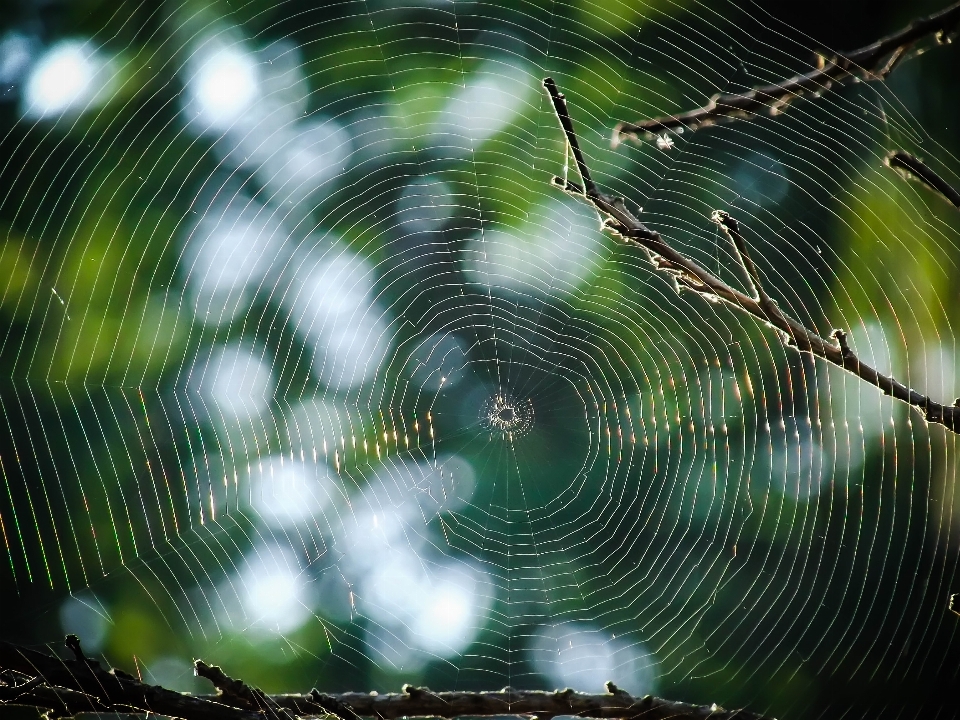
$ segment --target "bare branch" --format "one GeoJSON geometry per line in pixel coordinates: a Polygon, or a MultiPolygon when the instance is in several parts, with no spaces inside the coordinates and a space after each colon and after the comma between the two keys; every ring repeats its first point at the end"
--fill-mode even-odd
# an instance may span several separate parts
{"type": "MultiPolygon", "coordinates": [[[[346,693],[331,696],[353,708],[358,714],[386,720],[397,720],[404,717],[434,717],[451,718],[465,716],[534,716],[539,720],[572,715],[588,718],[651,720],[764,720],[763,716],[744,710],[726,710],[715,705],[700,706],[647,696],[637,698],[621,690],[611,683],[607,683],[607,692],[594,695],[576,692],[570,689],[552,692],[516,690],[511,688],[490,692],[432,692],[427,689],[404,686],[404,692],[397,694],[346,693]]],[[[284,704],[284,697],[294,698],[298,696],[274,696],[278,703],[284,704]]]]}
{"type": "Polygon", "coordinates": [[[820,66],[808,72],[771,84],[758,87],[742,94],[715,94],[707,105],[678,115],[660,117],[634,123],[623,122],[616,126],[613,136],[614,146],[626,137],[651,139],[655,134],[682,129],[691,131],[720,122],[752,118],[765,109],[771,116],[781,111],[793,100],[805,94],[824,92],[834,84],[856,75],[866,81],[883,80],[919,41],[929,36],[936,36],[941,43],[954,30],[960,20],[960,1],[940,11],[919,19],[897,32],[859,49],[822,62],[820,66]]]}
{"type": "MultiPolygon", "coordinates": [[[[605,226],[626,241],[644,248],[657,269],[669,273],[675,278],[678,290],[689,289],[709,298],[726,302],[780,331],[786,343],[851,372],[870,384],[879,387],[883,392],[924,412],[925,419],[960,434],[960,399],[952,406],[941,404],[907,387],[893,378],[860,361],[846,343],[844,331],[833,331],[835,343],[827,340],[784,313],[762,290],[759,274],[749,257],[737,222],[722,210],[714,213],[715,220],[732,239],[749,278],[756,287],[758,295],[755,299],[735,289],[691,259],[675,250],[655,231],[645,226],[626,207],[622,199],[603,194],[591,179],[588,185],[589,170],[581,154],[577,167],[582,164],[581,175],[585,171],[583,192],[575,183],[559,183],[566,191],[584,198],[607,217],[605,226]]],[[[543,81],[571,147],[579,147],[568,112],[565,99],[551,79],[543,81]]]]}
{"type": "Polygon", "coordinates": [[[901,170],[918,179],[929,188],[938,193],[960,210],[960,192],[948,183],[918,158],[902,150],[895,150],[886,157],[885,162],[889,167],[901,170]]]}
{"type": "Polygon", "coordinates": [[[573,154],[580,175],[583,180],[586,194],[593,193],[597,190],[592,180],[576,135],[573,129],[572,122],[566,110],[565,97],[559,90],[553,78],[548,77],[543,80],[544,86],[548,89],[554,108],[565,134],[567,142],[573,154]]]}
{"type": "Polygon", "coordinates": [[[7,705],[16,705],[34,707],[43,711],[48,717],[55,718],[70,717],[78,713],[111,712],[113,708],[94,697],[85,693],[61,687],[53,687],[46,684],[40,676],[29,679],[21,674],[6,670],[0,672],[0,707],[7,705]]]}
{"type": "Polygon", "coordinates": [[[257,712],[228,706],[215,700],[188,696],[156,686],[147,685],[121,670],[104,670],[98,662],[87,659],[67,660],[9,643],[0,641],[0,670],[18,673],[30,679],[38,679],[49,688],[34,687],[29,693],[21,693],[15,703],[22,704],[35,698],[39,701],[34,706],[49,708],[47,703],[55,697],[60,703],[59,711],[72,713],[105,710],[124,712],[150,712],[193,720],[263,720],[263,715],[257,712]]]}
{"type": "MultiPolygon", "coordinates": [[[[429,717],[445,718],[514,715],[550,719],[564,714],[588,718],[641,720],[767,720],[761,716],[745,710],[726,710],[715,705],[701,706],[649,697],[634,697],[608,682],[605,693],[590,695],[569,690],[549,692],[506,689],[490,692],[435,692],[405,684],[401,693],[385,694],[353,692],[327,695],[322,693],[269,695],[225,674],[219,667],[196,661],[197,674],[211,681],[221,693],[213,696],[190,696],[143,684],[120,670],[104,671],[97,662],[86,659],[66,660],[8,643],[0,643],[0,707],[9,704],[26,705],[52,711],[54,717],[66,717],[85,712],[159,713],[191,720],[260,720],[325,716],[335,706],[337,716],[356,720],[358,715],[383,720],[429,717]]],[[[80,650],[78,642],[70,647],[80,650]]]]}
{"type": "Polygon", "coordinates": [[[218,665],[211,666],[199,659],[194,662],[194,666],[196,674],[211,681],[221,694],[215,700],[226,699],[248,709],[253,710],[275,720],[295,720],[289,709],[280,707],[273,699],[263,693],[260,689],[251,687],[241,680],[232,678],[226,675],[218,665]]]}
{"type": "Polygon", "coordinates": [[[317,689],[313,689],[309,695],[310,701],[324,710],[336,716],[342,720],[359,720],[359,716],[351,706],[335,696],[321,693],[317,689]]]}
{"type": "Polygon", "coordinates": [[[722,228],[734,246],[738,260],[745,271],[749,285],[754,291],[755,297],[767,311],[769,317],[779,313],[779,309],[766,293],[763,287],[759,272],[749,254],[745,240],[739,228],[739,223],[725,211],[716,210],[711,216],[711,220],[722,228]]]}

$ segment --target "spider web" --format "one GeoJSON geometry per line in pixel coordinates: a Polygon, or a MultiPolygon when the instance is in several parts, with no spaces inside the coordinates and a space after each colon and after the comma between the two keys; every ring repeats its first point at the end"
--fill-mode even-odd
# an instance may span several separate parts
{"type": "Polygon", "coordinates": [[[743,276],[709,213],[724,209],[741,221],[768,291],[785,311],[822,335],[842,326],[861,359],[944,402],[960,393],[956,361],[958,219],[951,207],[893,174],[881,161],[895,147],[920,152],[948,178],[958,163],[913,114],[950,48],[904,63],[887,83],[851,83],[791,104],[782,114],[610,148],[616,122],[671,114],[809,69],[821,45],[752,4],[653,1],[636,7],[581,3],[366,2],[310,3],[79,5],[70,20],[6,15],[0,46],[2,90],[2,417],[0,513],[3,637],[31,644],[57,644],[63,632],[78,632],[86,649],[174,689],[204,691],[191,676],[190,657],[203,657],[269,690],[398,689],[404,681],[444,689],[571,687],[597,693],[608,679],[629,692],[749,708],[773,715],[873,716],[918,711],[957,675],[957,625],[946,604],[958,589],[957,440],[846,372],[798,354],[749,317],[676,290],[639,251],[602,232],[596,211],[550,185],[551,175],[571,173],[564,139],[540,82],[552,75],[566,94],[591,169],[672,245],[739,288],[743,276]]]}

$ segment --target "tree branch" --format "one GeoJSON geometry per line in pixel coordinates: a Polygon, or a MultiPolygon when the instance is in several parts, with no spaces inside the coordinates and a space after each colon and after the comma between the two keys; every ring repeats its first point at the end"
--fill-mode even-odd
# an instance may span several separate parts
{"type": "Polygon", "coordinates": [[[919,179],[924,185],[938,193],[960,210],[960,193],[919,159],[903,150],[895,150],[886,157],[885,162],[889,167],[905,171],[908,175],[919,179]]]}
{"type": "MultiPolygon", "coordinates": [[[[952,406],[943,405],[917,392],[859,360],[846,342],[846,334],[841,330],[834,330],[833,337],[836,344],[821,337],[781,311],[773,301],[763,293],[758,272],[750,259],[737,222],[725,212],[717,211],[713,217],[734,243],[741,263],[757,292],[757,297],[751,297],[732,287],[694,261],[669,246],[658,233],[645,226],[626,207],[622,199],[610,196],[600,191],[590,177],[585,160],[575,152],[578,167],[586,171],[583,189],[571,182],[554,177],[554,182],[568,192],[586,199],[606,217],[605,226],[627,242],[644,248],[656,269],[669,273],[676,279],[676,290],[690,289],[710,299],[726,302],[778,330],[786,343],[847,370],[891,396],[923,411],[927,422],[939,424],[960,435],[960,399],[952,406]]],[[[579,148],[564,96],[551,78],[546,78],[543,83],[549,94],[564,133],[571,148],[579,148]]]]}
{"type": "Polygon", "coordinates": [[[274,720],[294,720],[295,716],[289,709],[282,707],[274,700],[265,694],[258,688],[252,688],[241,680],[232,678],[226,675],[219,666],[211,666],[199,659],[194,662],[194,668],[197,675],[208,680],[219,690],[220,694],[213,701],[225,700],[256,712],[274,720]]]}
{"type": "MultiPolygon", "coordinates": [[[[553,692],[508,689],[489,692],[432,692],[425,688],[406,686],[401,694],[346,693],[332,696],[354,709],[359,715],[388,720],[397,720],[404,717],[434,717],[451,718],[465,716],[534,716],[539,720],[571,715],[587,718],[650,720],[763,720],[763,716],[744,710],[726,710],[715,705],[701,706],[661,699],[652,696],[634,697],[618,688],[612,683],[607,683],[607,693],[592,695],[569,689],[553,692]]],[[[298,696],[274,696],[281,705],[285,698],[298,696]]]]}
{"type": "Polygon", "coordinates": [[[104,712],[114,711],[113,707],[104,703],[98,698],[78,691],[60,687],[49,686],[39,677],[30,678],[21,674],[5,670],[0,672],[0,707],[7,705],[16,705],[34,707],[41,710],[50,718],[60,718],[69,717],[79,713],[104,712]]]}
{"type": "Polygon", "coordinates": [[[387,720],[428,717],[446,718],[515,715],[547,720],[564,714],[588,718],[646,720],[769,720],[746,710],[725,710],[715,705],[701,706],[649,697],[634,697],[608,682],[605,693],[593,695],[567,690],[552,692],[515,690],[511,688],[490,692],[435,692],[405,684],[401,693],[382,694],[353,692],[327,695],[320,693],[267,695],[199,660],[194,664],[198,674],[214,683],[220,694],[209,696],[191,696],[147,685],[120,670],[103,670],[98,662],[81,657],[69,661],[5,642],[0,644],[0,705],[28,705],[44,710],[52,717],[60,718],[86,712],[158,713],[191,720],[258,720],[325,716],[335,708],[336,715],[347,720],[357,720],[358,716],[387,720]]]}
{"type": "Polygon", "coordinates": [[[819,68],[775,83],[758,87],[744,93],[714,95],[707,105],[678,115],[665,116],[634,123],[622,122],[616,126],[613,136],[614,146],[626,137],[638,140],[642,137],[650,140],[654,134],[682,129],[691,131],[720,122],[752,118],[765,109],[772,115],[781,111],[793,100],[807,93],[825,91],[835,84],[855,75],[866,81],[883,80],[919,41],[934,34],[941,43],[960,21],[960,1],[940,11],[913,21],[910,25],[893,34],[852,52],[827,60],[819,68]]]}
{"type": "MultiPolygon", "coordinates": [[[[62,715],[101,710],[124,712],[151,712],[183,718],[202,720],[264,720],[261,713],[228,706],[212,699],[193,697],[155,686],[151,686],[120,670],[104,670],[98,662],[87,659],[66,660],[0,640],[0,670],[17,672],[29,680],[40,680],[46,687],[35,686],[28,691],[15,693],[18,697],[14,701],[3,699],[2,703],[29,704],[43,708],[50,707],[47,703],[55,697],[60,705],[53,708],[62,715]]],[[[11,692],[9,685],[4,690],[11,692]]]]}
{"type": "Polygon", "coordinates": [[[746,273],[748,284],[754,290],[755,298],[766,311],[768,318],[779,313],[779,309],[766,293],[763,287],[759,272],[749,255],[746,243],[740,231],[738,222],[726,212],[718,210],[711,215],[711,220],[722,228],[734,246],[737,258],[746,273]]]}

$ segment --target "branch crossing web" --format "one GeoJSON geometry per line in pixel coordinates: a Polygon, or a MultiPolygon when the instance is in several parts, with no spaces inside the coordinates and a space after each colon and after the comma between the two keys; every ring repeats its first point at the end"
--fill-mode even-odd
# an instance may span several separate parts
{"type": "Polygon", "coordinates": [[[542,80],[551,75],[564,91],[594,178],[674,247],[737,288],[745,287],[733,247],[709,217],[718,208],[737,217],[770,297],[821,337],[844,327],[858,358],[935,398],[960,396],[957,341],[960,213],[882,163],[898,147],[922,156],[949,180],[959,165],[917,95],[957,57],[949,46],[903,62],[884,82],[844,82],[756,118],[610,146],[616,123],[673,114],[814,68],[822,46],[751,3],[454,2],[431,0],[312,3],[251,2],[79,4],[58,22],[4,14],[0,31],[0,419],[0,625],[3,637],[38,646],[77,632],[87,650],[169,688],[202,692],[189,660],[203,656],[270,690],[397,690],[404,681],[440,689],[564,688],[598,693],[609,679],[628,692],[739,706],[778,716],[901,716],[897,686],[928,694],[957,680],[960,639],[948,596],[960,590],[956,436],[839,368],[798,352],[752,317],[675,288],[644,252],[605,232],[595,209],[550,184],[553,174],[580,182],[542,80]]]}

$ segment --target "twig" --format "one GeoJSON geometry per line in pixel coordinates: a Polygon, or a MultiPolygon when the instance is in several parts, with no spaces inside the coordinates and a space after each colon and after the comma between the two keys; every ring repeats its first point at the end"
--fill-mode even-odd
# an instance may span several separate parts
{"type": "Polygon", "coordinates": [[[752,118],[765,108],[771,115],[778,113],[792,100],[806,93],[827,91],[832,85],[855,75],[867,81],[884,79],[917,42],[933,34],[941,41],[952,32],[960,20],[960,1],[940,11],[913,21],[910,25],[893,34],[861,48],[825,61],[821,66],[809,72],[738,94],[716,94],[705,106],[676,115],[660,117],[634,123],[624,122],[617,125],[613,135],[614,146],[625,137],[651,139],[654,134],[680,129],[693,130],[720,122],[752,118]]]}
{"type": "MultiPolygon", "coordinates": [[[[59,712],[88,712],[92,710],[106,710],[124,712],[150,712],[193,720],[263,720],[263,714],[222,704],[215,700],[189,696],[159,687],[145,684],[123,671],[106,671],[96,661],[63,659],[6,642],[0,641],[0,670],[11,671],[40,680],[51,687],[52,693],[63,706],[53,708],[59,712]]],[[[37,699],[36,707],[47,708],[52,694],[37,688],[28,695],[22,695],[15,702],[21,704],[32,698],[37,699]]]]}
{"type": "Polygon", "coordinates": [[[24,681],[22,674],[9,671],[0,671],[0,708],[4,705],[16,705],[33,707],[43,710],[47,718],[59,718],[70,717],[78,713],[109,712],[113,709],[95,697],[75,690],[47,685],[40,676],[24,681]]]}
{"type": "Polygon", "coordinates": [[[359,716],[350,705],[343,702],[335,696],[321,693],[314,687],[309,696],[311,701],[324,710],[344,720],[359,720],[359,716]]]}
{"type": "Polygon", "coordinates": [[[68,634],[65,639],[65,645],[73,654],[77,661],[82,663],[94,669],[99,669],[100,665],[99,661],[87,658],[84,653],[78,636],[74,634],[68,634]]]}
{"type": "Polygon", "coordinates": [[[509,715],[534,715],[547,719],[560,715],[602,718],[630,718],[692,720],[764,720],[761,716],[742,710],[727,711],[715,706],[698,706],[650,697],[634,698],[608,682],[606,694],[590,695],[567,690],[555,692],[519,691],[508,688],[494,692],[435,692],[407,685],[399,694],[349,693],[326,695],[314,690],[308,695],[291,694],[269,695],[225,674],[219,667],[196,661],[197,674],[211,681],[221,693],[214,696],[189,696],[144,684],[122,671],[104,671],[98,662],[85,658],[75,638],[69,643],[78,660],[65,660],[4,642],[0,643],[0,705],[11,703],[53,710],[57,718],[90,711],[156,712],[182,718],[256,720],[270,717],[318,716],[337,708],[339,716],[354,719],[361,715],[389,720],[405,717],[443,717],[509,715]]]}
{"type": "Polygon", "coordinates": [[[748,252],[747,246],[739,227],[739,223],[725,211],[716,210],[711,216],[711,220],[722,228],[734,246],[737,258],[746,273],[748,284],[754,290],[755,298],[765,309],[769,318],[780,313],[779,309],[766,293],[763,287],[759,273],[748,252]]]}
{"type": "Polygon", "coordinates": [[[352,692],[326,695],[321,693],[268,695],[226,675],[220,668],[198,661],[195,666],[199,675],[211,681],[221,693],[213,696],[189,696],[141,683],[124,673],[110,672],[77,660],[66,660],[8,643],[0,643],[0,708],[7,704],[26,705],[53,711],[54,717],[66,717],[85,712],[157,713],[193,720],[263,720],[270,717],[318,717],[338,707],[337,715],[354,720],[359,716],[390,720],[406,717],[442,717],[534,716],[544,720],[567,714],[586,718],[636,720],[769,720],[747,710],[726,710],[715,705],[700,706],[666,700],[650,696],[634,697],[608,682],[605,693],[591,695],[570,690],[551,692],[515,690],[511,688],[490,692],[438,692],[405,684],[401,693],[384,694],[352,692]]]}
{"type": "Polygon", "coordinates": [[[918,158],[902,150],[895,150],[886,157],[885,162],[889,167],[899,169],[918,179],[929,188],[938,193],[960,210],[960,193],[918,158]]]}
{"type": "Polygon", "coordinates": [[[258,688],[251,687],[241,680],[232,678],[226,675],[219,666],[207,664],[199,659],[194,662],[195,673],[199,676],[209,680],[221,693],[217,698],[235,702],[248,709],[253,710],[275,720],[294,720],[295,716],[291,713],[289,709],[280,707],[274,700],[265,694],[258,688]]]}
{"type": "MultiPolygon", "coordinates": [[[[555,183],[570,193],[586,199],[607,217],[605,226],[628,242],[644,248],[656,268],[674,275],[678,290],[690,289],[710,299],[721,300],[753,316],[781,332],[786,343],[847,370],[889,395],[923,411],[928,422],[939,424],[960,435],[960,399],[952,406],[943,405],[917,392],[859,360],[846,343],[844,331],[833,331],[834,343],[821,337],[781,311],[762,291],[758,272],[747,254],[738,223],[726,213],[719,211],[713,215],[733,241],[746,272],[758,294],[756,298],[747,295],[731,286],[667,244],[658,233],[643,225],[626,207],[622,199],[603,194],[590,178],[583,155],[576,162],[587,170],[583,189],[574,183],[553,178],[555,183]]],[[[543,83],[549,93],[562,128],[571,147],[579,147],[564,97],[550,78],[543,83]]]]}
{"type": "Polygon", "coordinates": [[[221,693],[212,699],[233,705],[237,705],[263,713],[268,717],[283,720],[292,720],[295,716],[328,714],[344,720],[359,720],[357,713],[348,705],[340,701],[337,697],[321,693],[314,688],[308,696],[298,695],[282,695],[274,697],[266,694],[258,688],[253,688],[241,680],[232,678],[226,675],[219,666],[211,666],[200,660],[196,660],[194,665],[197,675],[209,679],[221,693]],[[284,704],[278,703],[277,698],[284,698],[284,704]]]}
{"type": "MultiPolygon", "coordinates": [[[[482,717],[510,715],[515,716],[534,716],[539,720],[547,720],[559,716],[575,716],[589,718],[653,720],[765,720],[763,716],[744,710],[726,710],[716,705],[701,706],[661,699],[652,696],[634,697],[608,682],[606,693],[592,695],[567,689],[553,692],[508,689],[489,692],[432,692],[424,688],[404,686],[404,692],[396,694],[345,693],[331,696],[353,708],[360,715],[386,720],[397,720],[404,717],[433,717],[452,718],[465,716],[482,717]]],[[[299,696],[273,696],[283,706],[287,697],[295,698],[299,696]]]]}
{"type": "MultiPolygon", "coordinates": [[[[555,99],[554,107],[571,149],[580,175],[583,180],[585,194],[595,193],[597,189],[592,179],[579,144],[578,138],[573,130],[572,122],[567,113],[565,103],[558,105],[555,99]]],[[[547,88],[552,99],[557,97],[563,102],[564,96],[559,90],[554,80],[549,77],[543,80],[543,84],[547,88]]]]}

